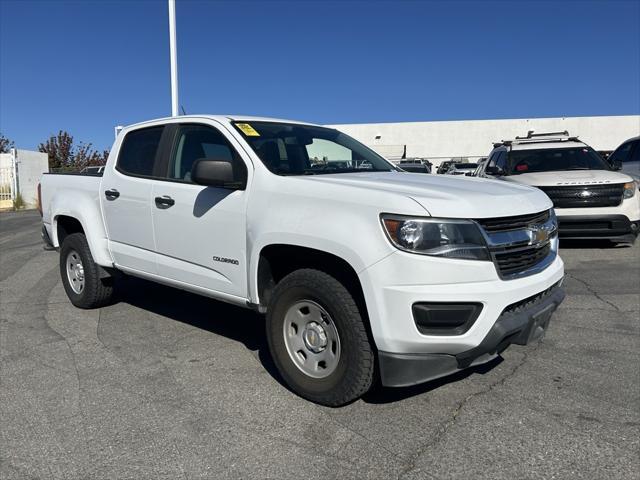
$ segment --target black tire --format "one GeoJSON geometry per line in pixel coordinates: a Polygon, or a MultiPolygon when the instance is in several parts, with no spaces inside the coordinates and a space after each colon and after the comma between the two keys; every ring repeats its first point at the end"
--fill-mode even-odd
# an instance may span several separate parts
{"type": "Polygon", "coordinates": [[[294,392],[307,399],[326,406],[341,406],[358,398],[370,389],[374,375],[374,352],[369,340],[362,316],[352,295],[338,280],[324,272],[311,269],[302,269],[293,272],[282,279],[275,288],[269,303],[266,320],[267,336],[270,350],[275,364],[284,381],[294,392]],[[310,301],[316,303],[328,313],[339,335],[340,349],[339,359],[334,371],[326,378],[314,378],[304,373],[294,362],[288,352],[283,332],[286,312],[299,301],[310,301]]]}
{"type": "Polygon", "coordinates": [[[93,259],[85,235],[81,233],[74,233],[69,235],[64,239],[60,251],[60,271],[63,285],[69,299],[74,306],[85,309],[89,309],[101,307],[109,303],[113,296],[113,277],[100,278],[100,269],[93,259]],[[69,255],[75,253],[81,262],[84,274],[83,276],[84,282],[81,292],[76,292],[71,284],[67,271],[68,263],[71,259],[69,255]]]}

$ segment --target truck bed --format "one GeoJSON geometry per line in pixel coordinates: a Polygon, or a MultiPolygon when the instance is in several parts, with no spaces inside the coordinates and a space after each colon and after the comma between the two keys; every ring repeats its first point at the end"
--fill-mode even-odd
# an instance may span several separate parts
{"type": "Polygon", "coordinates": [[[53,219],[50,213],[55,210],[50,207],[55,204],[63,209],[54,209],[59,213],[64,210],[64,205],[81,204],[93,203],[94,208],[100,209],[99,198],[101,181],[102,174],[90,174],[75,172],[66,172],[64,173],[44,173],[41,179],[41,203],[43,211],[43,222],[47,225],[53,224],[53,219]]]}

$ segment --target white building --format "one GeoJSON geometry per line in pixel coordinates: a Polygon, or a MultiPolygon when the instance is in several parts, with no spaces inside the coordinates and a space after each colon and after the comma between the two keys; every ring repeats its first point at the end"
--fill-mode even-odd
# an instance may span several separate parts
{"type": "Polygon", "coordinates": [[[567,130],[572,136],[577,136],[598,151],[612,151],[626,139],[640,135],[640,115],[623,116],[570,117],[492,120],[446,121],[363,124],[345,124],[333,126],[371,147],[382,155],[392,160],[415,157],[428,158],[436,167],[440,162],[453,158],[468,158],[470,162],[487,155],[492,148],[492,142],[526,135],[529,130],[540,132],[555,132],[567,130]]]}
{"type": "Polygon", "coordinates": [[[12,208],[14,200],[19,193],[25,204],[26,208],[35,208],[37,200],[37,185],[43,173],[48,171],[48,157],[46,153],[17,149],[12,149],[9,153],[0,154],[0,209],[5,209],[12,208]]]}

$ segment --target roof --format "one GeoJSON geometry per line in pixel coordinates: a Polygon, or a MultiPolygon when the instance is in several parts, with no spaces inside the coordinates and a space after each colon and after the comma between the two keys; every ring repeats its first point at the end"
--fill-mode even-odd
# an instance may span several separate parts
{"type": "Polygon", "coordinates": [[[517,137],[512,140],[504,140],[494,143],[494,148],[507,147],[511,147],[511,150],[546,149],[569,148],[577,146],[587,146],[575,136],[570,136],[568,131],[544,133],[535,134],[533,130],[530,130],[525,137],[517,137]]]}
{"type": "MultiPolygon", "coordinates": [[[[208,119],[217,121],[222,123],[226,123],[240,121],[244,121],[249,122],[254,121],[286,123],[315,126],[321,126],[319,125],[300,121],[265,117],[242,115],[223,115],[201,114],[192,114],[188,115],[180,115],[178,118],[185,121],[203,119],[208,119]]],[[[145,125],[151,123],[155,123],[164,121],[175,120],[176,117],[160,117],[162,118],[151,119],[126,126],[127,129],[145,125]]]]}

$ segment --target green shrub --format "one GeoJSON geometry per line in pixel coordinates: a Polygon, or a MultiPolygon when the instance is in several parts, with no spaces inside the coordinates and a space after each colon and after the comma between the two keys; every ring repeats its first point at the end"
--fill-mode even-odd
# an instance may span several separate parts
{"type": "Polygon", "coordinates": [[[13,201],[13,208],[14,210],[18,210],[23,209],[26,205],[20,193],[19,194],[18,192],[13,201]]]}

